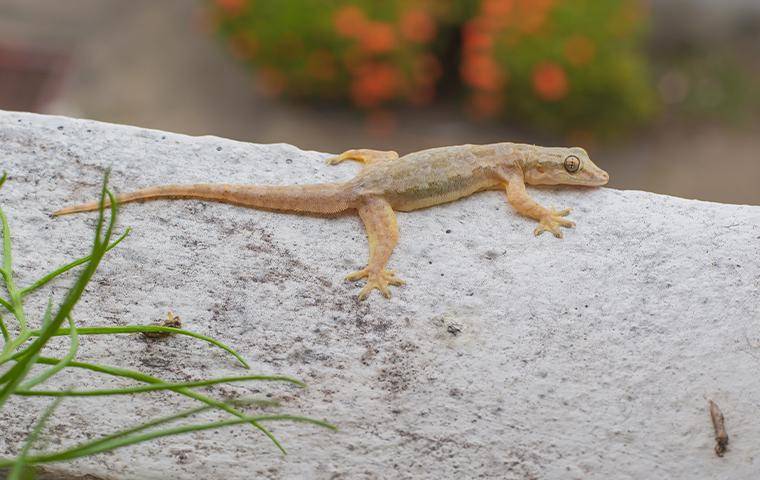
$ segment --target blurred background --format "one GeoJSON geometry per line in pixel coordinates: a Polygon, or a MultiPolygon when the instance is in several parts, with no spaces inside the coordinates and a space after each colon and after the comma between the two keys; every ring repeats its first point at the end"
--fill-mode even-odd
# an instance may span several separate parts
{"type": "Polygon", "coordinates": [[[643,190],[720,202],[760,204],[760,2],[754,0],[358,0],[0,0],[0,109],[60,114],[199,135],[210,134],[259,143],[286,142],[304,148],[336,153],[354,147],[392,149],[404,153],[435,146],[506,141],[587,147],[596,163],[610,172],[612,187],[643,190]]]}

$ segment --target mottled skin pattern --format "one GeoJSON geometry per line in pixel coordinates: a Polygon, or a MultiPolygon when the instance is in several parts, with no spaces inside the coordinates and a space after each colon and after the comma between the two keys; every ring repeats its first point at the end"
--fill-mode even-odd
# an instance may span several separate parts
{"type": "MultiPolygon", "coordinates": [[[[332,166],[348,159],[365,164],[359,174],[348,182],[310,185],[275,186],[212,184],[167,185],[148,188],[118,196],[120,202],[183,198],[209,200],[255,208],[317,214],[334,214],[355,209],[364,223],[369,243],[369,261],[367,267],[347,276],[348,280],[368,279],[358,296],[363,300],[374,288],[390,298],[389,286],[404,284],[392,271],[385,268],[398,239],[395,211],[410,211],[452,201],[485,190],[505,190],[508,201],[519,213],[540,221],[534,232],[537,236],[547,230],[561,239],[561,227],[571,227],[575,224],[565,218],[571,210],[554,211],[539,205],[527,194],[525,185],[567,185],[600,186],[608,183],[608,174],[595,165],[582,148],[551,148],[509,143],[467,145],[435,148],[409,154],[400,158],[396,152],[360,149],[347,151],[327,161],[332,166]]],[[[54,215],[96,210],[98,206],[96,201],[56,211],[54,215]]]]}

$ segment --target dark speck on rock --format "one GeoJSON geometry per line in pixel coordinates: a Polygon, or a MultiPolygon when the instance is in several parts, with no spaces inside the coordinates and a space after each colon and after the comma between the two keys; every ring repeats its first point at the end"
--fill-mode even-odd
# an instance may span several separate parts
{"type": "Polygon", "coordinates": [[[59,131],[64,129],[64,127],[62,126],[58,126],[57,128],[59,131]]]}
{"type": "Polygon", "coordinates": [[[216,148],[217,151],[221,151],[224,149],[220,146],[219,146],[217,147],[216,148]]]}
{"type": "Polygon", "coordinates": [[[288,164],[292,164],[293,160],[289,158],[287,158],[286,160],[285,158],[285,163],[288,164]]]}
{"type": "Polygon", "coordinates": [[[448,229],[444,232],[447,234],[451,233],[451,229],[448,229]]]}
{"type": "Polygon", "coordinates": [[[494,261],[499,255],[497,252],[490,250],[486,252],[485,252],[483,256],[488,260],[494,261]]]}

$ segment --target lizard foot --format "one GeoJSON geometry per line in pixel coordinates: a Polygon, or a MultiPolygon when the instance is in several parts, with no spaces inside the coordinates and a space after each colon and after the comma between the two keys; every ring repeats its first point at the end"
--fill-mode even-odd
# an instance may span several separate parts
{"type": "Polygon", "coordinates": [[[385,298],[390,298],[390,294],[389,285],[399,286],[404,284],[404,281],[395,276],[395,271],[382,269],[379,273],[371,271],[367,268],[349,274],[345,280],[354,281],[367,277],[367,283],[362,289],[359,294],[359,299],[364,300],[374,288],[379,290],[385,298]]]}
{"type": "Polygon", "coordinates": [[[571,228],[575,226],[575,223],[562,217],[566,216],[570,213],[570,209],[565,209],[560,211],[550,210],[540,219],[539,226],[534,230],[534,234],[537,236],[546,231],[553,233],[556,238],[562,238],[563,234],[559,227],[564,227],[571,228]]]}

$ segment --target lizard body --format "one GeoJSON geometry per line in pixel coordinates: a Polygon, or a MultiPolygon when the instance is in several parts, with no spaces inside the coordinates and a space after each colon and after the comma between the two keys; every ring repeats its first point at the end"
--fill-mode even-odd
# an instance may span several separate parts
{"type": "MultiPolygon", "coordinates": [[[[570,185],[599,186],[608,183],[608,174],[595,165],[582,148],[543,147],[510,143],[499,143],[486,145],[465,145],[428,149],[400,157],[394,151],[350,150],[328,160],[328,164],[334,165],[346,160],[353,160],[364,164],[362,170],[351,180],[339,183],[281,186],[234,184],[196,184],[155,186],[117,196],[120,203],[149,200],[181,198],[207,200],[261,209],[319,214],[335,214],[351,210],[357,211],[365,226],[369,244],[369,261],[367,267],[346,276],[350,280],[368,279],[358,297],[363,300],[374,288],[389,298],[389,285],[402,285],[403,281],[385,267],[399,238],[394,211],[410,211],[448,202],[485,190],[505,190],[510,203],[519,213],[540,221],[534,232],[537,236],[547,230],[561,238],[560,227],[573,227],[574,223],[564,218],[570,210],[554,211],[539,205],[526,192],[525,185],[570,185]]],[[[99,209],[97,201],[58,210],[54,216],[99,209]]]]}

